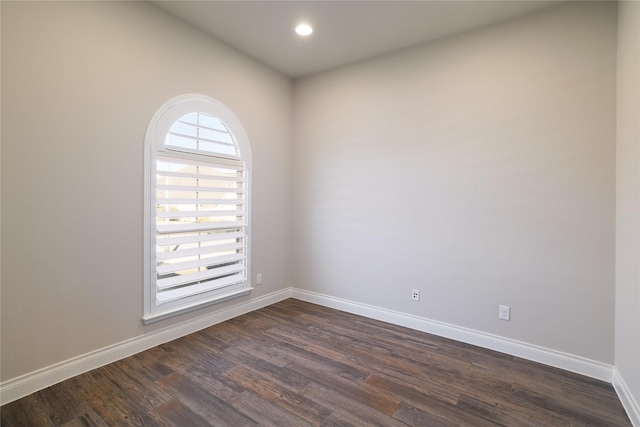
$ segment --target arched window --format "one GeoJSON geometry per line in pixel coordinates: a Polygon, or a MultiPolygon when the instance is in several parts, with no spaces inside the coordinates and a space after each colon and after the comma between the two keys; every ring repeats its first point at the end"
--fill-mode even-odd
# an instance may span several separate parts
{"type": "Polygon", "coordinates": [[[207,304],[250,293],[250,186],[251,154],[248,138],[239,120],[228,108],[214,99],[203,95],[188,94],[171,99],[158,110],[149,124],[145,140],[145,285],[144,322],[148,323],[207,304]]]}

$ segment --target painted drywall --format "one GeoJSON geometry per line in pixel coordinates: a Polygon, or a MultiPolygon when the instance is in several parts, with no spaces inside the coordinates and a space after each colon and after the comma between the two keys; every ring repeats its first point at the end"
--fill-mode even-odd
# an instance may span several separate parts
{"type": "Polygon", "coordinates": [[[153,114],[166,100],[183,93],[204,93],[224,103],[241,119],[251,141],[253,164],[253,272],[264,274],[264,283],[242,300],[248,301],[290,286],[290,229],[287,218],[290,208],[290,176],[292,81],[144,2],[2,2],[2,259],[2,381],[8,379],[223,308],[239,301],[215,305],[148,326],[142,326],[143,186],[143,147],[146,128],[153,114]]]}
{"type": "Polygon", "coordinates": [[[571,3],[508,22],[299,80],[294,85],[294,284],[296,288],[461,326],[609,364],[614,360],[614,315],[616,3],[571,3]],[[511,321],[498,320],[498,304],[511,306],[511,321]],[[411,301],[411,289],[421,290],[420,302],[411,301]]]}
{"type": "Polygon", "coordinates": [[[619,2],[618,23],[617,109],[616,216],[616,306],[615,329],[615,365],[636,402],[640,402],[640,3],[633,1],[619,2]]]}

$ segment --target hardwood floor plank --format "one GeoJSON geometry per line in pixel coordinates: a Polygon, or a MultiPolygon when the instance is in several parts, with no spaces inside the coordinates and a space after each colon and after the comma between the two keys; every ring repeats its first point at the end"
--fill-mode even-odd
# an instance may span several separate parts
{"type": "Polygon", "coordinates": [[[271,402],[295,414],[315,426],[319,426],[325,418],[329,416],[332,411],[308,399],[302,395],[294,391],[288,389],[280,382],[274,382],[272,378],[267,377],[254,370],[242,365],[235,366],[235,368],[224,374],[225,377],[243,387],[247,390],[251,391],[267,401],[271,402]]]}
{"type": "Polygon", "coordinates": [[[90,406],[86,402],[83,398],[76,393],[74,388],[70,387],[68,383],[64,382],[42,390],[35,394],[38,403],[47,414],[48,418],[55,424],[63,424],[91,410],[90,406]]]}
{"type": "Polygon", "coordinates": [[[108,427],[108,424],[98,415],[91,409],[83,414],[61,425],[61,427],[108,427]]]}
{"type": "Polygon", "coordinates": [[[510,377],[505,376],[495,377],[495,371],[475,370],[473,364],[456,360],[452,360],[447,365],[447,357],[442,355],[428,355],[425,359],[427,366],[419,376],[421,380],[448,384],[453,387],[459,387],[465,390],[472,388],[485,389],[487,386],[504,391],[509,391],[511,386],[510,377]]]}
{"type": "Polygon", "coordinates": [[[207,353],[220,352],[235,344],[238,338],[237,336],[233,336],[229,334],[224,333],[225,331],[212,327],[197,332],[192,335],[197,341],[203,345],[207,353]]]}
{"type": "Polygon", "coordinates": [[[288,370],[292,364],[296,364],[310,367],[315,372],[314,377],[325,375],[332,376],[337,376],[355,382],[361,382],[365,380],[368,375],[368,369],[364,369],[345,363],[341,360],[332,359],[305,349],[287,342],[280,342],[274,349],[288,356],[289,362],[287,366],[288,370]]]}
{"type": "Polygon", "coordinates": [[[135,371],[136,375],[143,378],[148,382],[153,382],[173,372],[173,371],[164,365],[158,355],[151,350],[149,350],[139,353],[132,357],[128,357],[122,360],[122,363],[127,366],[129,371],[135,371]]]}
{"type": "Polygon", "coordinates": [[[240,353],[247,353],[254,357],[258,357],[262,360],[278,367],[283,368],[290,362],[289,356],[276,348],[279,342],[278,340],[273,339],[268,345],[262,342],[259,343],[241,336],[236,342],[234,346],[221,353],[229,355],[240,353]]]}
{"type": "Polygon", "coordinates": [[[132,403],[138,408],[146,412],[170,400],[171,396],[161,390],[154,387],[152,382],[147,379],[138,371],[130,367],[123,359],[101,368],[108,379],[112,381],[116,388],[122,389],[122,393],[128,401],[132,403]]]}
{"type": "Polygon", "coordinates": [[[88,388],[80,390],[80,394],[100,417],[110,426],[155,426],[157,425],[147,414],[144,410],[137,408],[135,403],[131,402],[121,388],[114,387],[114,383],[108,380],[104,380],[93,384],[88,388]]]}
{"type": "Polygon", "coordinates": [[[193,381],[210,393],[224,400],[231,400],[244,391],[242,387],[233,382],[228,380],[222,376],[223,372],[219,372],[200,365],[194,365],[181,372],[181,374],[193,381]]]}
{"type": "Polygon", "coordinates": [[[230,330],[227,323],[223,322],[209,327],[202,330],[200,332],[214,339],[219,341],[221,346],[226,344],[228,346],[233,344],[239,337],[237,334],[233,333],[230,330]]]}
{"type": "Polygon", "coordinates": [[[411,333],[416,331],[406,330],[389,329],[389,324],[384,323],[381,325],[373,324],[369,324],[357,318],[352,320],[352,324],[365,333],[371,336],[375,336],[383,342],[386,342],[410,352],[416,352],[419,354],[424,351],[435,351],[439,349],[442,339],[425,333],[418,337],[411,333]]]}
{"type": "MultiPolygon", "coordinates": [[[[494,422],[487,420],[476,414],[459,407],[437,399],[426,399],[418,403],[418,408],[406,402],[402,403],[394,414],[394,418],[410,421],[412,416],[418,416],[418,421],[424,419],[435,419],[437,422],[447,424],[447,423],[462,427],[496,427],[494,422]],[[403,405],[408,406],[414,414],[406,414],[407,409],[403,405]]],[[[431,425],[429,424],[418,424],[416,425],[431,425]]]]}
{"type": "Polygon", "coordinates": [[[267,378],[271,381],[294,392],[298,392],[308,385],[311,380],[303,375],[286,368],[282,368],[246,354],[241,355],[235,352],[229,352],[222,357],[237,358],[239,364],[267,378]]]}
{"type": "Polygon", "coordinates": [[[189,342],[186,340],[179,339],[161,345],[153,349],[160,363],[165,366],[173,372],[182,372],[194,364],[199,362],[200,360],[196,352],[192,352],[193,347],[186,344],[189,342]]]}
{"type": "MultiPolygon", "coordinates": [[[[477,399],[491,405],[495,405],[521,414],[536,420],[545,425],[552,426],[569,426],[569,420],[551,411],[529,403],[515,396],[512,390],[513,385],[496,378],[496,375],[490,376],[481,376],[476,373],[471,373],[464,378],[458,379],[452,379],[451,386],[465,396],[477,399]]],[[[444,377],[438,380],[446,383],[444,377]]]]}
{"type": "Polygon", "coordinates": [[[588,407],[593,409],[597,409],[598,413],[603,413],[614,419],[626,418],[626,415],[617,404],[619,400],[612,385],[605,382],[592,379],[584,379],[563,379],[561,382],[561,393],[546,393],[548,397],[555,396],[566,400],[579,407],[588,407]]]}
{"type": "Polygon", "coordinates": [[[206,391],[196,383],[188,378],[178,373],[173,373],[157,382],[158,385],[196,413],[212,425],[237,427],[244,426],[253,426],[258,425],[256,421],[239,412],[229,403],[206,391]]]}
{"type": "MultiPolygon", "coordinates": [[[[611,385],[583,377],[571,375],[566,375],[560,370],[520,360],[515,360],[505,365],[517,364],[510,369],[503,369],[504,374],[502,378],[506,381],[511,381],[509,393],[497,393],[498,387],[491,387],[483,389],[479,387],[474,388],[468,383],[458,386],[469,396],[516,411],[534,418],[547,425],[573,425],[570,419],[567,415],[577,411],[582,415],[577,419],[573,416],[573,423],[590,422],[585,413],[602,402],[595,394],[590,397],[581,397],[577,389],[571,391],[565,390],[564,384],[567,380],[577,388],[577,384],[590,384],[591,393],[601,393],[611,399],[608,403],[619,402],[611,385]],[[563,411],[558,411],[555,407],[541,403],[548,398],[550,402],[562,402],[563,411]],[[600,389],[601,384],[608,386],[608,388],[600,389]]],[[[604,408],[598,411],[599,423],[608,423],[607,419],[617,419],[617,422],[624,422],[626,415],[619,405],[606,405],[603,405],[613,411],[608,414],[604,408]]],[[[473,370],[474,375],[480,375],[485,378],[495,374],[497,368],[478,370],[475,364],[473,370]]]]}
{"type": "Polygon", "coordinates": [[[370,407],[375,410],[387,415],[391,415],[395,410],[401,401],[386,394],[373,390],[369,390],[365,387],[363,382],[354,382],[339,375],[335,375],[329,370],[323,370],[320,364],[312,366],[308,363],[304,365],[293,363],[287,366],[292,370],[301,374],[307,376],[316,382],[334,390],[350,399],[360,402],[370,407]]]}
{"type": "MultiPolygon", "coordinates": [[[[271,313],[275,312],[279,314],[283,317],[294,318],[294,319],[300,316],[304,312],[289,304],[285,303],[281,304],[273,305],[266,307],[266,312],[271,313]]],[[[290,302],[296,300],[290,299],[290,302]]]]}
{"type": "Polygon", "coordinates": [[[318,333],[310,336],[311,338],[328,346],[341,349],[342,355],[342,360],[346,363],[356,363],[357,365],[368,366],[374,369],[388,369],[406,373],[410,375],[417,375],[421,373],[424,367],[415,361],[407,358],[400,354],[391,346],[375,345],[376,337],[359,337],[357,331],[353,330],[350,337],[348,330],[341,334],[318,333]],[[352,362],[346,362],[347,358],[352,362]]]}
{"type": "Polygon", "coordinates": [[[257,421],[261,427],[279,427],[286,426],[309,427],[314,425],[293,413],[269,401],[262,398],[251,391],[246,390],[230,401],[231,403],[238,411],[243,413],[257,421]]]}
{"type": "Polygon", "coordinates": [[[320,403],[327,407],[332,409],[331,420],[326,423],[331,426],[340,421],[344,422],[344,425],[392,427],[406,427],[405,424],[392,418],[380,411],[372,410],[371,406],[354,399],[347,395],[343,394],[338,390],[316,383],[311,383],[302,393],[312,400],[320,403]]]}
{"type": "Polygon", "coordinates": [[[46,409],[37,401],[37,392],[21,399],[2,406],[0,410],[0,425],[6,427],[10,426],[21,427],[44,427],[55,426],[54,421],[50,419],[46,409]]]}
{"type": "Polygon", "coordinates": [[[510,411],[499,404],[491,404],[485,401],[464,395],[461,395],[459,402],[456,406],[461,409],[465,410],[481,417],[499,426],[511,426],[534,427],[548,427],[548,424],[543,423],[514,411],[510,411]]]}
{"type": "Polygon", "coordinates": [[[353,317],[340,320],[314,315],[307,313],[302,313],[299,319],[307,319],[317,324],[324,325],[323,330],[328,333],[343,337],[350,341],[355,339],[384,348],[391,352],[402,349],[415,353],[417,349],[421,349],[438,350],[438,345],[431,340],[417,339],[408,334],[394,330],[390,330],[384,326],[388,325],[381,326],[370,324],[360,321],[358,317],[354,315],[349,315],[353,317]]]}
{"type": "Polygon", "coordinates": [[[376,426],[395,427],[418,426],[452,427],[525,426],[596,426],[627,427],[631,425],[611,384],[485,349],[297,300],[289,299],[202,330],[98,369],[93,370],[3,406],[0,411],[0,421],[3,427],[152,426],[254,426],[295,427],[376,426]]]}
{"type": "Polygon", "coordinates": [[[436,399],[452,405],[456,404],[460,395],[458,392],[449,390],[445,387],[438,385],[434,388],[432,384],[424,383],[422,387],[414,385],[400,384],[379,375],[374,374],[369,376],[365,382],[367,386],[384,391],[394,396],[399,400],[414,404],[418,404],[425,400],[436,399]]]}
{"type": "Polygon", "coordinates": [[[436,427],[459,427],[458,423],[452,420],[444,420],[432,414],[413,407],[403,401],[394,414],[393,417],[413,427],[425,426],[436,427]]]}
{"type": "Polygon", "coordinates": [[[530,390],[520,388],[513,391],[515,396],[520,399],[536,406],[552,412],[570,420],[572,425],[620,425],[625,422],[630,422],[623,411],[611,411],[606,409],[607,405],[602,405],[596,400],[590,401],[588,405],[574,403],[570,399],[566,399],[560,404],[558,400],[543,394],[530,390]]]}
{"type": "Polygon", "coordinates": [[[311,353],[321,355],[327,358],[340,361],[340,360],[344,359],[344,353],[339,349],[329,346],[325,343],[319,342],[315,340],[310,340],[301,331],[291,331],[284,327],[280,326],[276,326],[268,330],[265,334],[274,338],[282,342],[287,343],[305,350],[311,353]]]}
{"type": "Polygon", "coordinates": [[[211,426],[209,422],[186,406],[179,401],[174,399],[164,403],[151,411],[150,416],[160,425],[171,427],[183,427],[187,426],[192,427],[206,427],[211,426]]]}
{"type": "MultiPolygon", "coordinates": [[[[160,346],[167,352],[162,360],[172,368],[179,371],[193,364],[210,364],[212,368],[216,368],[216,362],[222,363],[221,359],[210,358],[210,356],[219,352],[218,348],[208,348],[207,343],[214,340],[206,338],[206,335],[199,332],[178,339],[160,346]]],[[[229,368],[225,363],[225,366],[220,367],[221,370],[229,368]]]]}
{"type": "Polygon", "coordinates": [[[73,390],[76,391],[86,389],[90,387],[95,384],[100,383],[108,382],[109,380],[105,373],[104,369],[99,368],[84,373],[77,376],[73,377],[68,380],[64,382],[68,386],[69,390],[73,390]]]}
{"type": "Polygon", "coordinates": [[[530,361],[513,357],[501,357],[500,352],[495,355],[489,354],[476,353],[471,364],[471,371],[478,372],[488,375],[499,370],[504,370],[505,374],[502,378],[508,378],[508,382],[519,382],[523,384],[536,384],[542,387],[549,387],[552,389],[558,389],[561,384],[561,380],[567,373],[560,370],[530,361]]]}

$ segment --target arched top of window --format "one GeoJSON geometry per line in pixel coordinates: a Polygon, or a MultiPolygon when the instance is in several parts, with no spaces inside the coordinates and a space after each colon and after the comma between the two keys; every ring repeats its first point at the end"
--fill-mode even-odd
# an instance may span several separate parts
{"type": "Polygon", "coordinates": [[[146,139],[149,149],[156,151],[169,151],[190,153],[194,154],[239,159],[249,163],[251,159],[251,151],[247,135],[241,123],[234,113],[216,99],[201,94],[187,94],[175,97],[166,102],[154,115],[148,127],[146,139]]]}
{"type": "Polygon", "coordinates": [[[240,158],[241,154],[233,134],[221,119],[217,118],[205,113],[195,112],[186,115],[174,122],[170,129],[165,142],[165,148],[171,150],[187,152],[206,155],[216,155],[225,157],[240,158]]]}

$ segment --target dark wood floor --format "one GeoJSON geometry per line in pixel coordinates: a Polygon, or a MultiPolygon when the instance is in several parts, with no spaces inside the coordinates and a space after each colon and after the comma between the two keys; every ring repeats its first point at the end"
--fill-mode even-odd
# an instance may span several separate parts
{"type": "Polygon", "coordinates": [[[197,427],[202,426],[421,426],[631,426],[611,385],[606,383],[491,351],[303,302],[289,299],[76,377],[1,407],[2,426],[112,426],[125,425],[197,427]]]}

